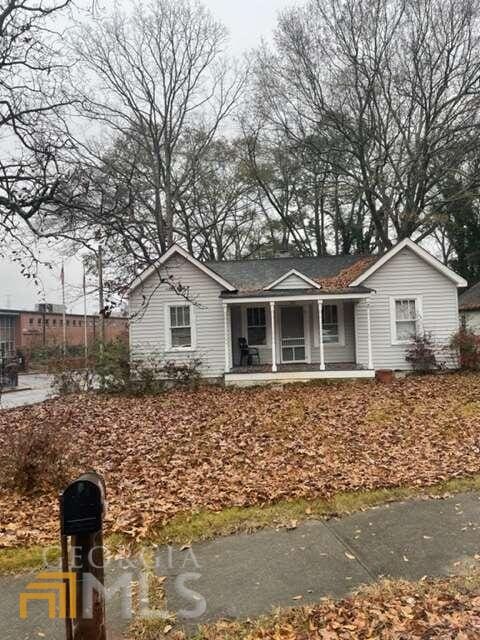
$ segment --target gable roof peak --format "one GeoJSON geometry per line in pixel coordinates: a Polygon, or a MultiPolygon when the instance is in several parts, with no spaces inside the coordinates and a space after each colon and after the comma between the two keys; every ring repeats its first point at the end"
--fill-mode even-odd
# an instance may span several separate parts
{"type": "Polygon", "coordinates": [[[264,286],[264,290],[268,291],[276,287],[290,277],[294,276],[314,288],[320,289],[321,285],[317,282],[311,278],[294,268],[288,271],[265,287],[264,286]]]}
{"type": "Polygon", "coordinates": [[[198,260],[176,242],[169,247],[165,253],[141,274],[135,279],[129,289],[128,294],[130,294],[136,289],[176,254],[182,257],[203,272],[227,290],[231,292],[236,291],[236,288],[225,278],[212,269],[205,263],[198,260]]]}
{"type": "Polygon", "coordinates": [[[371,267],[366,270],[358,277],[350,283],[350,286],[358,286],[362,283],[401,251],[406,248],[410,249],[420,258],[429,264],[435,269],[451,280],[459,287],[463,287],[467,286],[466,280],[444,264],[425,249],[409,238],[405,238],[380,257],[371,267]]]}

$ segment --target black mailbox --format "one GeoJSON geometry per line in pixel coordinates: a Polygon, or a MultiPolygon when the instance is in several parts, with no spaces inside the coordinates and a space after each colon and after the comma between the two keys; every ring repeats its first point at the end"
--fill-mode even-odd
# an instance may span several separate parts
{"type": "Polygon", "coordinates": [[[105,507],[105,485],[103,480],[97,473],[85,473],[67,487],[60,497],[61,533],[66,536],[97,533],[101,531],[105,507]]]}

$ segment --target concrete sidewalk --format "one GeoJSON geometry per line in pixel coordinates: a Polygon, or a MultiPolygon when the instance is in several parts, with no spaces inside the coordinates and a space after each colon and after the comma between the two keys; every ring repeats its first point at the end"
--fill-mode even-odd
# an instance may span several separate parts
{"type": "MultiPolygon", "coordinates": [[[[189,585],[206,599],[207,610],[195,623],[223,618],[244,618],[269,612],[273,607],[285,607],[317,602],[324,596],[343,597],[362,584],[374,582],[384,576],[417,580],[425,576],[444,576],[462,574],[478,564],[474,557],[480,553],[480,494],[472,493],[441,500],[412,501],[388,505],[339,519],[306,522],[294,530],[264,530],[251,535],[240,535],[216,540],[193,546],[201,577],[189,585]]],[[[172,574],[166,582],[169,608],[177,612],[187,604],[177,593],[172,574]]]]}
{"type": "Polygon", "coordinates": [[[14,390],[2,393],[0,405],[0,410],[23,406],[42,402],[54,395],[51,385],[53,380],[53,376],[46,374],[19,374],[19,387],[27,390],[14,390]]]}
{"type": "MultiPolygon", "coordinates": [[[[376,582],[382,575],[417,580],[425,576],[444,576],[462,574],[477,566],[480,552],[480,494],[468,493],[441,500],[420,500],[389,505],[339,519],[307,522],[290,531],[266,529],[250,535],[242,534],[196,544],[184,550],[160,548],[157,555],[157,574],[167,577],[165,582],[168,610],[177,613],[179,620],[192,629],[197,624],[224,618],[244,618],[270,612],[273,608],[313,603],[325,596],[343,597],[362,584],[376,582]],[[196,607],[202,614],[194,618],[188,617],[196,607]]],[[[0,639],[5,640],[31,640],[43,637],[51,639],[62,638],[62,626],[48,621],[44,605],[33,606],[30,621],[18,620],[18,596],[29,577],[0,577],[0,639]]],[[[107,608],[115,638],[129,622],[121,619],[118,595],[107,608]]],[[[114,564],[106,572],[111,583],[120,575],[121,569],[114,564]]]]}

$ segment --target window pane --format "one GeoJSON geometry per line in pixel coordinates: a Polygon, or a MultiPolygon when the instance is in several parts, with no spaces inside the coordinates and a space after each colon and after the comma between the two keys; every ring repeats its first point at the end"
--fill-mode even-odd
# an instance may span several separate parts
{"type": "Polygon", "coordinates": [[[336,305],[325,305],[322,310],[323,324],[338,324],[338,309],[336,305]]]}
{"type": "Polygon", "coordinates": [[[396,300],[396,318],[398,321],[405,320],[416,320],[416,305],[415,300],[396,300]]]}
{"type": "Polygon", "coordinates": [[[170,307],[170,327],[190,327],[190,308],[187,306],[176,306],[174,307],[170,307]]]}
{"type": "Polygon", "coordinates": [[[172,347],[191,347],[191,328],[172,328],[171,331],[172,341],[171,339],[172,347]]]}
{"type": "Polygon", "coordinates": [[[266,327],[248,327],[248,341],[249,345],[258,346],[266,345],[266,327]]]}
{"type": "Polygon", "coordinates": [[[338,314],[338,309],[337,305],[325,305],[322,310],[323,330],[323,343],[338,343],[339,339],[338,314]]]}
{"type": "Polygon", "coordinates": [[[258,346],[267,345],[266,336],[266,313],[264,307],[259,307],[255,308],[247,308],[247,340],[250,345],[258,346]]]}
{"type": "Polygon", "coordinates": [[[323,343],[337,343],[339,339],[338,334],[338,325],[325,325],[323,328],[323,343]]]}
{"type": "Polygon", "coordinates": [[[416,332],[416,321],[403,321],[401,322],[397,322],[397,339],[401,341],[406,341],[410,339],[415,336],[416,332]]]}
{"type": "Polygon", "coordinates": [[[266,322],[265,309],[263,308],[247,308],[247,322],[248,326],[265,326],[266,322]]]}

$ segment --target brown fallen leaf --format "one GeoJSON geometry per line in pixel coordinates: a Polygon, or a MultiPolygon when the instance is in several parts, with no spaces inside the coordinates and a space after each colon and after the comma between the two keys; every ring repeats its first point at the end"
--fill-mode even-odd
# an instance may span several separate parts
{"type": "MultiPolygon", "coordinates": [[[[57,488],[48,483],[48,478],[39,478],[35,493],[24,495],[9,488],[6,470],[13,459],[21,462],[25,452],[14,448],[17,435],[28,431],[52,430],[72,461],[71,477],[93,467],[105,477],[108,494],[105,533],[123,536],[131,541],[145,540],[177,518],[194,523],[199,512],[219,512],[227,508],[268,505],[281,501],[329,499],[338,492],[358,492],[402,486],[430,487],[451,478],[471,477],[480,473],[480,412],[469,408],[480,396],[480,376],[454,373],[448,376],[411,377],[394,383],[387,396],[381,384],[349,385],[337,382],[327,386],[292,386],[280,394],[270,387],[245,391],[232,388],[210,387],[172,390],[161,395],[138,398],[95,394],[57,398],[42,404],[0,411],[0,547],[56,544],[58,536],[57,488]]],[[[367,536],[373,524],[368,523],[363,534],[367,536]]]]}

